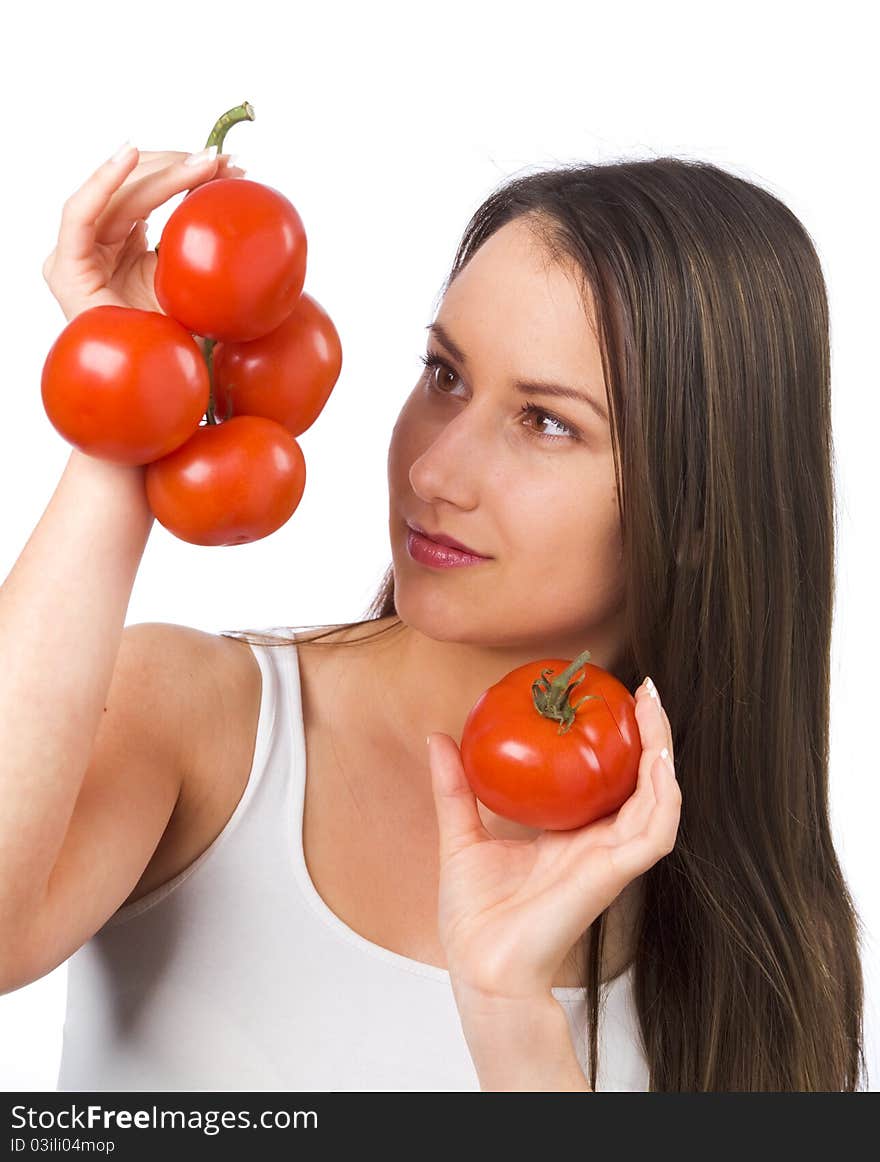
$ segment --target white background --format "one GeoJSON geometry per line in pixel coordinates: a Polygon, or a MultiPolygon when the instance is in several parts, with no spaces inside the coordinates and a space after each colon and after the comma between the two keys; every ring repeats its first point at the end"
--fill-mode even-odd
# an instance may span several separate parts
{"type": "MultiPolygon", "coordinates": [[[[877,498],[877,100],[869,5],[857,2],[818,6],[789,3],[688,4],[488,3],[283,5],[273,2],[195,4],[154,0],[149,4],[14,5],[5,19],[0,74],[5,112],[0,212],[4,224],[1,325],[3,436],[0,458],[0,580],[8,574],[52,494],[70,451],[42,412],[41,366],[65,319],[40,275],[43,261],[54,245],[62,202],[127,137],[142,149],[198,150],[219,114],[246,99],[253,103],[257,120],[234,127],[225,144],[254,179],[281,189],[301,212],[310,244],[305,288],[329,311],[343,339],[344,369],[323,414],[300,439],[308,470],[306,494],[292,519],[275,535],[250,545],[216,549],[193,547],[154,525],[125,621],[168,621],[208,629],[336,623],[361,617],[389,561],[385,461],[391,427],[420,370],[418,356],[457,242],[471,212],[504,177],[519,170],[571,161],[676,156],[711,160],[771,189],[799,216],[817,244],[831,296],[835,443],[840,497],[839,586],[833,652],[831,792],[835,843],[865,925],[871,1089],[878,1081],[876,1026],[878,898],[876,819],[878,813],[876,556],[877,498]]],[[[67,969],[63,966],[32,985],[0,998],[0,1090],[53,1090],[60,1051],[67,969]]],[[[174,198],[151,219],[150,245],[179,201],[174,198]]]]}

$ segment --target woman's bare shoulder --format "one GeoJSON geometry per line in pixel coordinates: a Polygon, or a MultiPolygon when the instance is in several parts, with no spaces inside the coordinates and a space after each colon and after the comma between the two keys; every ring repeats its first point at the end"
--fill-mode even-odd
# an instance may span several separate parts
{"type": "Polygon", "coordinates": [[[164,831],[139,880],[124,904],[131,904],[176,876],[202,853],[222,829],[241,796],[250,769],[261,695],[260,669],[251,651],[220,635],[175,623],[150,623],[150,632],[161,649],[162,667],[175,674],[175,695],[181,715],[181,779],[178,797],[164,831]]]}

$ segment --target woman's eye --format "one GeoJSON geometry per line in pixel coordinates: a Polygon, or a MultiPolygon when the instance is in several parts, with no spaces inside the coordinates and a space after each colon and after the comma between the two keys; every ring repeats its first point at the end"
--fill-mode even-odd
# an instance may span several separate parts
{"type": "MultiPolygon", "coordinates": [[[[544,421],[548,421],[565,431],[567,435],[561,435],[544,432],[531,428],[532,433],[541,439],[553,441],[558,440],[568,441],[579,438],[579,431],[551,413],[533,403],[522,404],[521,412],[528,417],[539,417],[544,421]]],[[[444,394],[448,394],[438,381],[443,373],[458,379],[457,374],[449,364],[434,353],[430,352],[424,356],[418,357],[428,370],[432,388],[444,394]]]]}
{"type": "Polygon", "coordinates": [[[433,354],[430,353],[425,356],[420,356],[421,361],[428,369],[432,386],[439,387],[438,382],[438,377],[435,373],[439,371],[446,372],[457,377],[455,372],[450,366],[433,354]]]}
{"type": "Polygon", "coordinates": [[[576,430],[557,417],[534,404],[526,403],[521,407],[521,412],[531,416],[537,416],[552,423],[566,431],[569,434],[562,436],[539,432],[538,435],[551,440],[559,439],[563,440],[577,438],[577,434],[576,430]]]}

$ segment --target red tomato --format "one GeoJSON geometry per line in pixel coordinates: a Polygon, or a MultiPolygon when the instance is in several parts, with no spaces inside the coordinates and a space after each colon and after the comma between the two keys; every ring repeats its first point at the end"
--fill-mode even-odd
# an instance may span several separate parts
{"type": "Polygon", "coordinates": [[[514,669],[480,696],[465,722],[460,748],[464,770],[475,795],[494,813],[533,827],[562,830],[578,828],[617,810],[635,791],[642,748],[633,695],[612,674],[583,660],[590,655],[586,650],[572,662],[556,659],[535,661],[514,669]],[[576,685],[582,697],[572,707],[569,695],[576,685]]]}
{"type": "Polygon", "coordinates": [[[70,321],[51,347],[42,370],[42,401],[49,420],[64,439],[88,455],[126,465],[142,465],[167,455],[190,438],[209,404],[210,380],[203,354],[190,333],[178,321],[157,312],[106,304],[84,310],[70,321]]]}
{"type": "Polygon", "coordinates": [[[261,539],[276,531],[291,517],[303,495],[306,477],[305,458],[295,438],[282,426],[266,418],[243,415],[221,424],[201,425],[186,443],[170,455],[149,464],[144,475],[149,506],[160,523],[181,540],[202,546],[234,545],[261,539]]]}
{"type": "Polygon", "coordinates": [[[303,292],[290,315],[273,331],[248,343],[217,343],[212,353],[215,412],[218,418],[244,414],[262,416],[276,420],[296,437],[311,426],[322,410],[339,376],[342,363],[342,350],[339,336],[331,318],[314,298],[303,292]]]}
{"type": "Polygon", "coordinates": [[[241,178],[220,178],[192,189],[170,216],[160,237],[154,280],[156,298],[163,310],[191,331],[203,337],[232,342],[253,341],[278,327],[294,308],[302,290],[306,273],[307,242],[303,223],[293,204],[275,188],[241,178]]]}

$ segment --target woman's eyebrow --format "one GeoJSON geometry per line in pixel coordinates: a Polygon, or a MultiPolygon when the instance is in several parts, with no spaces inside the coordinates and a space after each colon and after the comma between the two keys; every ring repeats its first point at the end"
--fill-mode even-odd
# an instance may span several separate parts
{"type": "MultiPolygon", "coordinates": [[[[591,408],[607,423],[608,417],[606,410],[588,394],[573,388],[549,382],[517,379],[513,381],[514,388],[523,395],[540,394],[574,400],[585,404],[591,408]]],[[[452,355],[466,368],[467,359],[460,347],[456,344],[442,323],[435,321],[427,325],[426,330],[436,336],[452,355]]]]}

